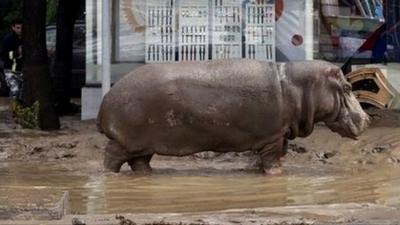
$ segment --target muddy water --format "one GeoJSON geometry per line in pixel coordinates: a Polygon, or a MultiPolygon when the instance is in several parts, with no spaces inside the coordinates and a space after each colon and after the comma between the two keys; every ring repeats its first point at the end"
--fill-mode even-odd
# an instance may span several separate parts
{"type": "Polygon", "coordinates": [[[376,203],[400,208],[400,168],[383,168],[379,171],[350,174],[325,176],[292,172],[282,176],[272,177],[267,177],[257,173],[231,173],[225,174],[214,172],[207,174],[198,174],[194,172],[173,174],[160,170],[149,176],[135,176],[129,173],[122,173],[117,175],[98,172],[91,174],[82,174],[71,168],[71,165],[44,163],[17,163],[0,163],[0,193],[15,193],[36,189],[54,191],[70,191],[71,213],[84,214],[116,213],[153,212],[179,212],[219,210],[237,208],[318,204],[356,202],[363,203],[376,203]]]}

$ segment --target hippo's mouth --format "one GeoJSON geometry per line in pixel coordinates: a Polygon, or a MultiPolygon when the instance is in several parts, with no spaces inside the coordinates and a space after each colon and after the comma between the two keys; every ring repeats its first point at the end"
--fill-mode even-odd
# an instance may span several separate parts
{"type": "Polygon", "coordinates": [[[350,128],[348,129],[341,129],[338,131],[339,135],[342,135],[340,136],[350,138],[354,140],[358,140],[358,136],[359,136],[358,132],[354,131],[350,128]]]}
{"type": "Polygon", "coordinates": [[[351,112],[347,109],[346,108],[342,108],[338,114],[335,120],[331,122],[326,122],[327,126],[334,132],[338,133],[340,136],[350,138],[355,140],[359,140],[358,139],[357,137],[361,135],[361,134],[366,128],[369,124],[369,120],[368,116],[363,114],[351,112]]]}
{"type": "Polygon", "coordinates": [[[329,122],[327,121],[326,123],[329,128],[334,132],[338,133],[339,135],[343,137],[347,137],[352,139],[357,140],[357,133],[354,125],[348,111],[343,107],[337,114],[335,119],[332,120],[334,121],[329,122]]]}
{"type": "Polygon", "coordinates": [[[358,134],[357,136],[356,132],[353,132],[350,127],[344,124],[340,121],[336,121],[338,122],[328,123],[326,123],[329,128],[334,132],[338,133],[340,136],[350,138],[354,140],[358,140],[357,138],[358,134]]]}
{"type": "Polygon", "coordinates": [[[350,93],[345,93],[337,98],[339,100],[338,104],[339,108],[334,115],[333,114],[329,121],[325,121],[326,125],[334,132],[338,133],[340,136],[350,138],[356,140],[358,136],[360,136],[363,131],[367,128],[370,122],[369,116],[364,112],[360,105],[358,101],[355,97],[352,92],[348,92],[350,93]]]}

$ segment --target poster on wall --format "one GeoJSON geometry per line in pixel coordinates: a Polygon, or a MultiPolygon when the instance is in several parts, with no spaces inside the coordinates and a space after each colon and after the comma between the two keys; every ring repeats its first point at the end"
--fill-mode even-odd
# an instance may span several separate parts
{"type": "Polygon", "coordinates": [[[305,55],[304,41],[305,33],[305,0],[276,0],[275,6],[276,8],[276,37],[277,61],[305,60],[305,55]]]}
{"type": "Polygon", "coordinates": [[[118,54],[118,61],[141,62],[145,61],[145,37],[146,15],[146,1],[138,0],[120,0],[119,12],[118,39],[118,44],[117,48],[118,54]]]}

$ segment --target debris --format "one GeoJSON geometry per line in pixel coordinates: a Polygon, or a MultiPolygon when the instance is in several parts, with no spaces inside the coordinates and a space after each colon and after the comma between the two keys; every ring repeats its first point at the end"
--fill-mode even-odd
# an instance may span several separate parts
{"type": "Polygon", "coordinates": [[[175,223],[161,222],[163,221],[159,222],[149,223],[145,223],[145,225],[206,225],[202,223],[201,224],[195,223],[181,223],[183,222],[175,223]]]}
{"type": "Polygon", "coordinates": [[[85,221],[82,219],[77,218],[73,218],[72,221],[72,225],[86,225],[85,221]]]}
{"type": "Polygon", "coordinates": [[[289,222],[283,221],[285,222],[277,223],[272,224],[275,225],[312,225],[309,223],[301,222],[297,223],[289,222]]]}
{"type": "Polygon", "coordinates": [[[64,158],[72,158],[76,156],[75,154],[69,153],[65,153],[61,156],[64,158]]]}
{"type": "MultiPolygon", "coordinates": [[[[205,225],[205,223],[181,223],[183,222],[176,223],[172,222],[172,223],[161,221],[159,222],[145,223],[145,225],[205,225]]],[[[128,219],[123,216],[119,215],[116,215],[115,219],[119,220],[119,225],[136,225],[138,224],[132,221],[133,220],[128,219]]]]}
{"type": "Polygon", "coordinates": [[[329,159],[330,158],[334,156],[335,156],[336,153],[334,152],[318,152],[320,153],[316,153],[317,158],[323,160],[329,159]]]}
{"type": "Polygon", "coordinates": [[[315,155],[317,158],[317,160],[323,162],[324,164],[329,162],[327,162],[328,159],[333,157],[333,155],[334,157],[336,153],[334,152],[318,152],[320,153],[315,153],[315,155]]]}
{"type": "Polygon", "coordinates": [[[366,165],[370,165],[375,164],[371,161],[367,160],[357,160],[352,163],[357,164],[366,165]]]}
{"type": "Polygon", "coordinates": [[[307,152],[306,148],[303,146],[298,144],[290,143],[288,147],[288,150],[298,153],[302,154],[307,152]]]}
{"type": "Polygon", "coordinates": [[[206,151],[204,152],[200,152],[193,155],[193,158],[196,159],[212,159],[217,157],[221,155],[222,155],[222,153],[210,151],[206,151]]]}
{"type": "Polygon", "coordinates": [[[388,162],[394,164],[400,164],[400,159],[399,158],[391,157],[387,159],[388,162]]]}
{"type": "Polygon", "coordinates": [[[374,153],[382,153],[386,151],[392,147],[392,145],[390,144],[386,144],[384,145],[379,145],[374,148],[373,148],[371,152],[374,153]]]}
{"type": "Polygon", "coordinates": [[[120,215],[116,215],[115,219],[116,218],[118,221],[119,219],[119,225],[137,225],[136,223],[130,220],[125,218],[125,217],[120,215]]]}
{"type": "Polygon", "coordinates": [[[390,84],[383,73],[381,69],[377,68],[362,68],[345,75],[353,87],[353,92],[361,103],[365,103],[374,106],[378,108],[392,108],[395,98],[398,94],[394,88],[390,84]]]}
{"type": "Polygon", "coordinates": [[[66,143],[58,143],[53,146],[55,147],[62,148],[71,149],[76,147],[77,146],[77,142],[68,142],[66,143]]]}
{"type": "Polygon", "coordinates": [[[365,148],[361,149],[361,152],[364,154],[377,154],[386,152],[392,148],[392,145],[390,144],[384,144],[382,145],[376,145],[375,147],[371,148],[365,148]]]}
{"type": "Polygon", "coordinates": [[[35,147],[31,150],[29,154],[32,155],[40,153],[44,151],[44,148],[42,147],[37,146],[35,147]]]}

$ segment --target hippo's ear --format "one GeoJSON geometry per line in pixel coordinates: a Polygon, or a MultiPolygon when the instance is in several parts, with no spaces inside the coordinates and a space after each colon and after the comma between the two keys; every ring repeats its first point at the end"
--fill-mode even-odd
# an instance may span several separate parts
{"type": "Polygon", "coordinates": [[[325,69],[325,75],[330,79],[335,80],[339,80],[341,72],[340,68],[328,67],[330,68],[325,69]]]}

